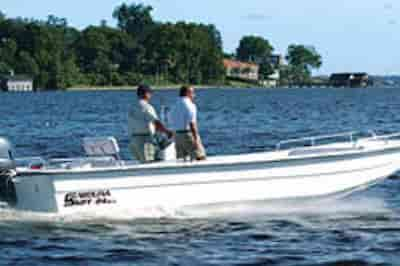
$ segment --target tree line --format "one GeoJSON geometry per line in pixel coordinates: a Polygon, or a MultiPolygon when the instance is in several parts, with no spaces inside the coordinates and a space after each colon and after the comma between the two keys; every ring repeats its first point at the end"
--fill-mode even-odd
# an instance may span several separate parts
{"type": "Polygon", "coordinates": [[[85,84],[94,86],[119,85],[135,85],[142,82],[166,84],[171,83],[213,84],[223,83],[225,76],[222,63],[223,55],[222,41],[220,33],[214,25],[181,22],[175,23],[163,23],[155,21],[151,15],[152,7],[139,4],[123,4],[114,9],[113,16],[118,22],[117,28],[108,26],[104,20],[97,26],[90,26],[81,31],[69,26],[66,19],[51,15],[44,21],[21,18],[8,18],[0,12],[0,74],[12,72],[34,76],[34,86],[43,89],[58,89],[85,84]]]}
{"type": "MultiPolygon", "coordinates": [[[[117,22],[117,27],[108,26],[106,21],[101,21],[99,25],[88,27],[81,31],[68,25],[67,19],[49,15],[46,21],[23,18],[7,18],[0,10],[0,75],[12,72],[29,75],[34,78],[34,87],[44,89],[61,89],[79,85],[100,86],[136,85],[140,83],[163,84],[161,85],[186,83],[197,84],[220,84],[225,82],[225,70],[223,64],[223,57],[233,57],[239,60],[260,64],[260,79],[267,79],[277,69],[269,60],[274,49],[268,40],[257,36],[245,36],[241,40],[235,54],[231,55],[224,54],[221,35],[214,25],[181,22],[173,23],[162,23],[154,20],[151,14],[153,7],[141,4],[123,4],[114,8],[113,17],[117,22]]],[[[286,57],[288,64],[280,67],[281,84],[304,84],[310,80],[312,69],[321,67],[322,62],[321,57],[314,48],[301,45],[290,45],[286,57]]]]}

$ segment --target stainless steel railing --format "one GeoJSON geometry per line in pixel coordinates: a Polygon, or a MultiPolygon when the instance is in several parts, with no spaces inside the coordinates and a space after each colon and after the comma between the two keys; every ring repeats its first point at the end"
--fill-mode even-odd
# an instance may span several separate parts
{"type": "Polygon", "coordinates": [[[355,140],[354,135],[358,133],[359,132],[353,131],[349,132],[335,134],[325,135],[307,137],[291,139],[278,142],[276,145],[276,150],[281,150],[282,146],[285,145],[295,143],[309,143],[310,146],[315,146],[317,141],[318,141],[337,138],[344,137],[349,140],[350,143],[354,143],[355,140]]]}
{"type": "MultiPolygon", "coordinates": [[[[308,143],[308,146],[316,146],[316,142],[323,140],[330,139],[345,137],[350,143],[354,143],[354,145],[357,141],[357,140],[354,135],[361,135],[360,132],[355,131],[351,131],[351,132],[340,133],[336,134],[324,135],[307,137],[291,139],[278,142],[276,145],[276,150],[281,150],[283,145],[286,145],[294,143],[308,143]]],[[[365,140],[380,140],[385,142],[386,144],[391,139],[400,137],[400,132],[392,134],[382,135],[377,135],[374,130],[369,130],[367,134],[371,137],[366,137],[365,140]]]]}
{"type": "Polygon", "coordinates": [[[373,139],[376,140],[381,140],[385,141],[386,144],[390,139],[391,139],[400,137],[400,132],[397,133],[384,135],[379,136],[375,135],[374,135],[373,139]]]}

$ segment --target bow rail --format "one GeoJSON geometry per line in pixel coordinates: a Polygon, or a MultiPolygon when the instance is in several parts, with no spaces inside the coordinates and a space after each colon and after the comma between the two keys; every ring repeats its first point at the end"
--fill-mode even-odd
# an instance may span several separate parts
{"type": "Polygon", "coordinates": [[[396,133],[390,134],[378,136],[377,135],[373,136],[373,139],[376,140],[381,140],[385,141],[386,144],[390,139],[391,139],[400,137],[400,132],[396,133]]]}
{"type": "MultiPolygon", "coordinates": [[[[276,144],[276,150],[281,150],[284,145],[295,143],[309,143],[310,146],[315,146],[317,141],[325,140],[328,139],[332,139],[342,137],[348,138],[348,139],[350,143],[354,143],[355,141],[354,135],[358,133],[359,132],[353,131],[349,132],[335,134],[325,135],[306,137],[298,138],[281,141],[276,144]]],[[[376,135],[373,131],[369,131],[369,132],[375,139],[376,135]]]]}

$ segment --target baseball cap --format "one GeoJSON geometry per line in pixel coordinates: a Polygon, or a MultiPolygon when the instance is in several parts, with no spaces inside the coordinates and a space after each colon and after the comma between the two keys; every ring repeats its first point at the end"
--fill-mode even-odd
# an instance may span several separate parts
{"type": "Polygon", "coordinates": [[[144,95],[146,93],[153,93],[153,90],[147,85],[142,85],[144,84],[140,85],[139,85],[137,89],[137,95],[140,96],[144,95]]]}

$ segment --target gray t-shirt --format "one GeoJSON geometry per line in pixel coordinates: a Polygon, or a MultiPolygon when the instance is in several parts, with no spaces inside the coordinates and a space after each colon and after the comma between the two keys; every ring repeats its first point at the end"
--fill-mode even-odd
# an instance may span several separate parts
{"type": "Polygon", "coordinates": [[[135,135],[142,135],[146,134],[153,135],[155,132],[155,127],[154,122],[159,119],[155,110],[148,102],[144,100],[140,100],[135,105],[130,108],[128,115],[128,131],[130,136],[135,135]]]}

